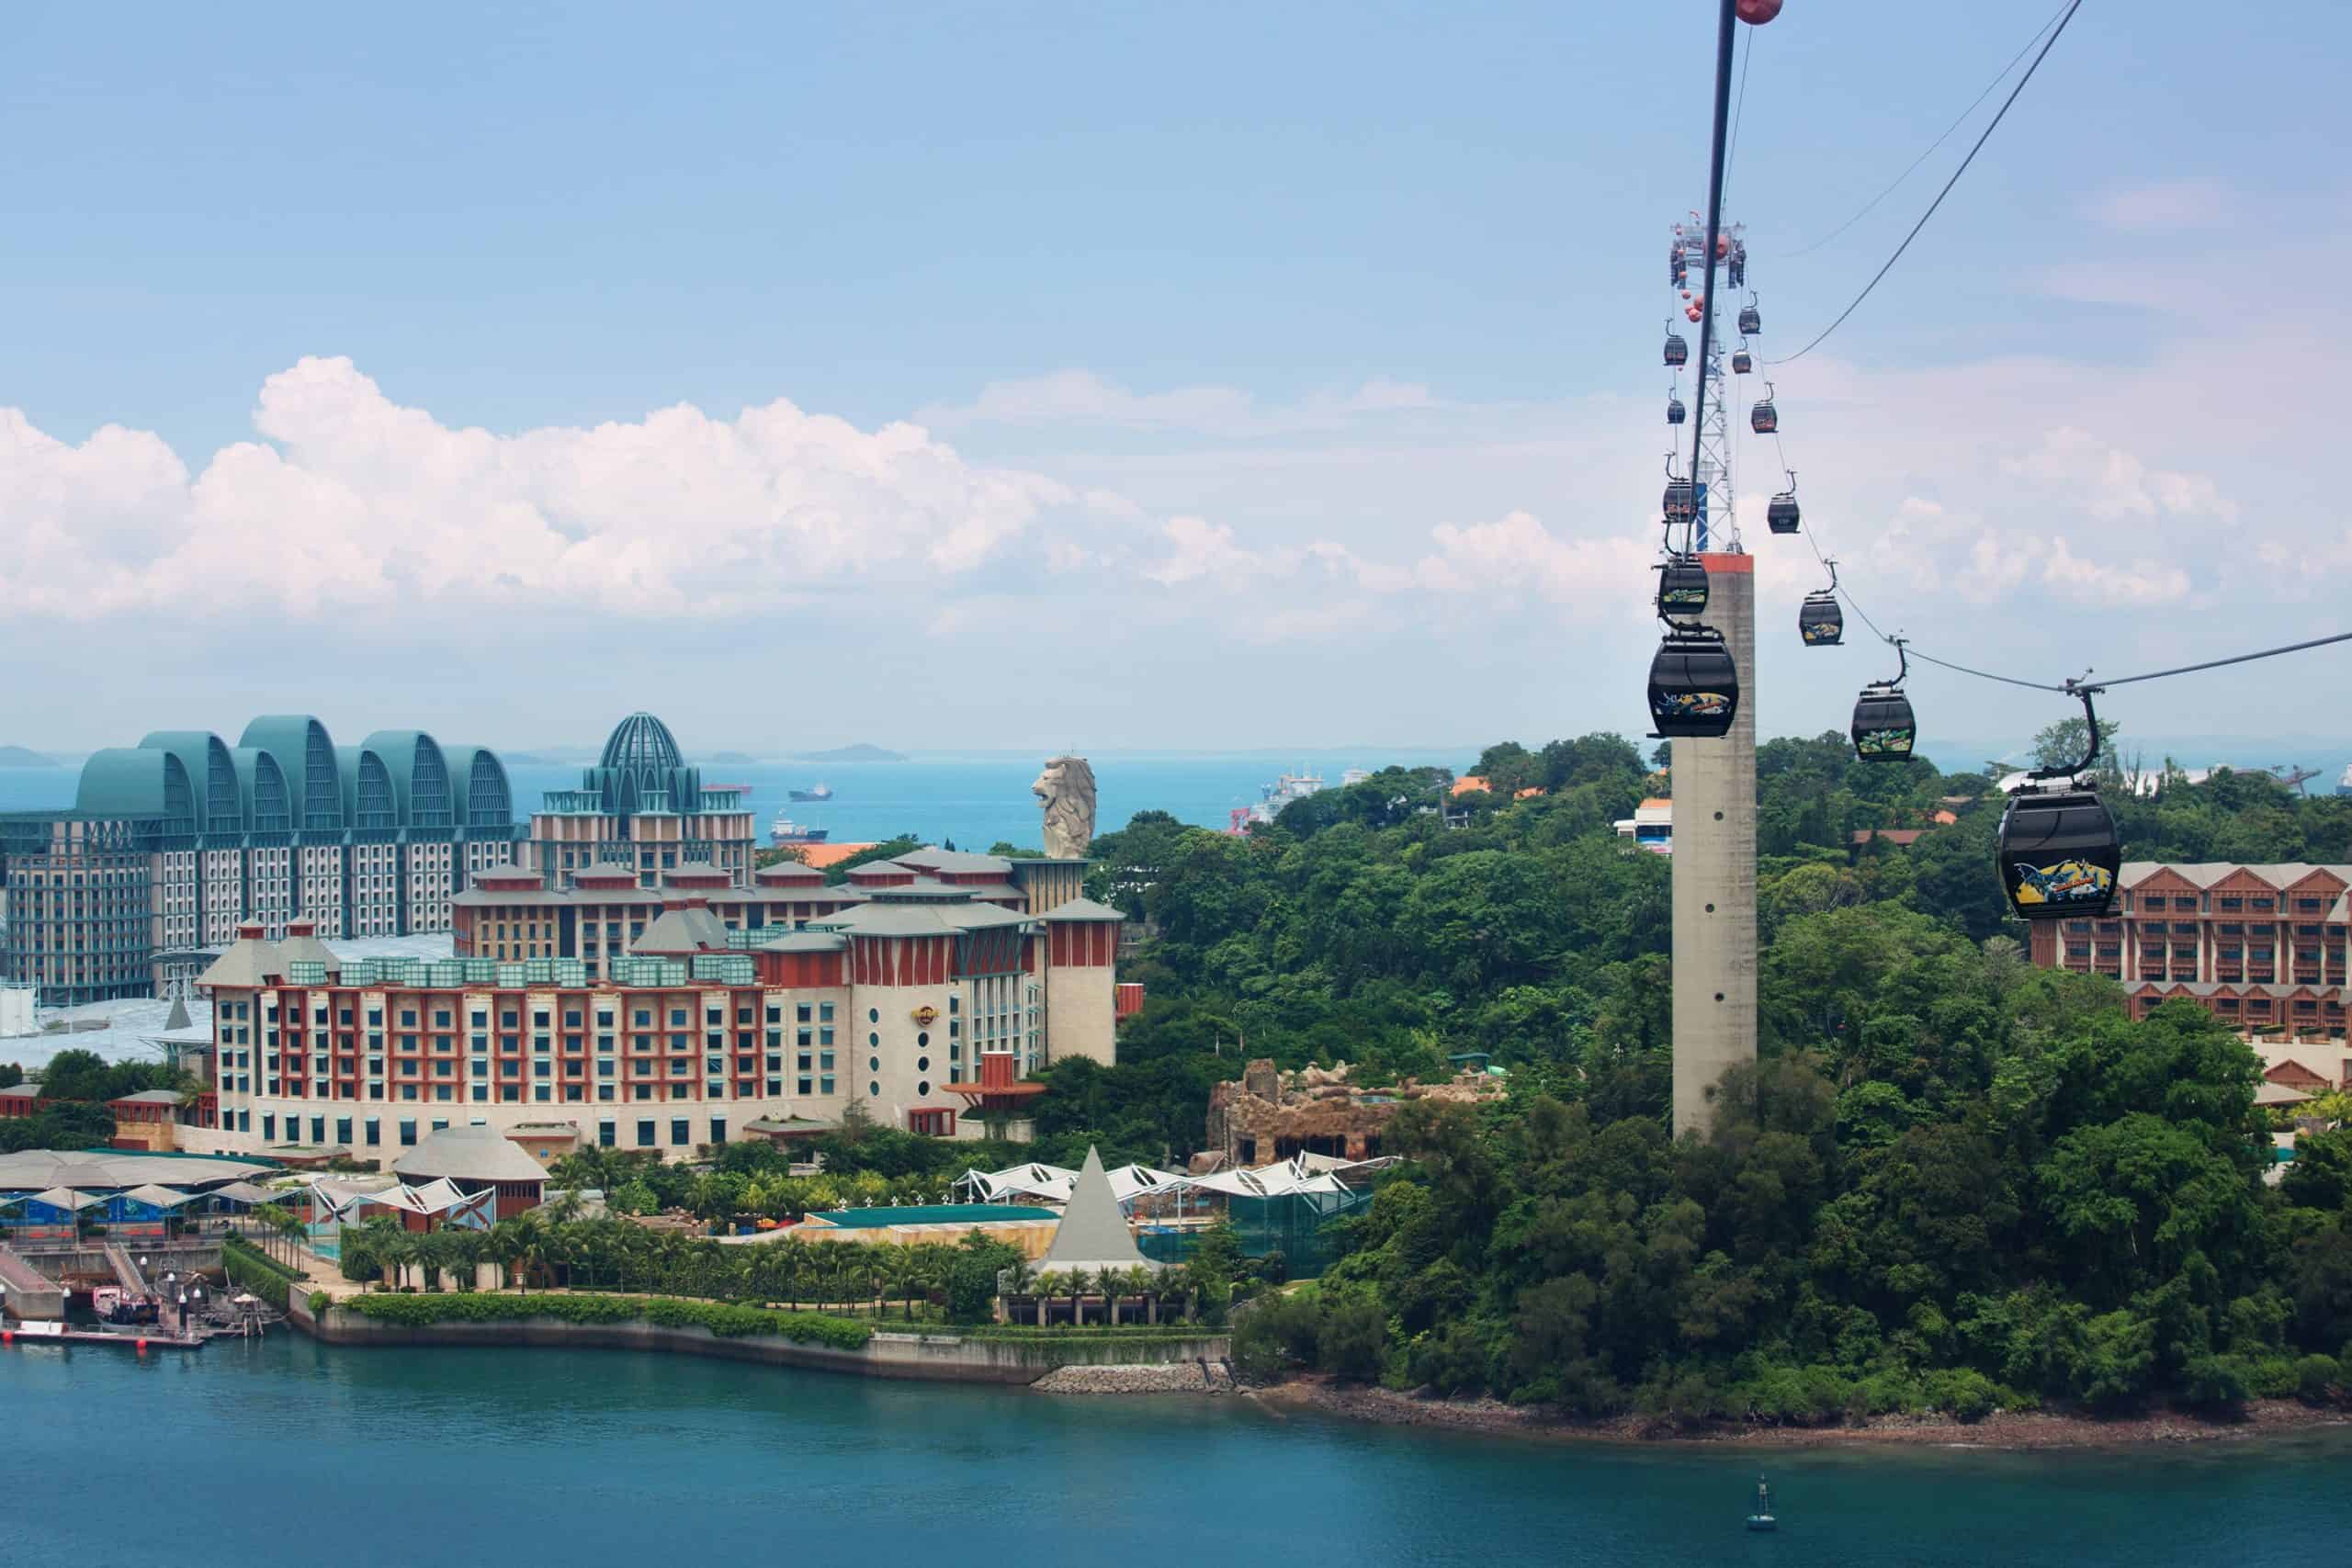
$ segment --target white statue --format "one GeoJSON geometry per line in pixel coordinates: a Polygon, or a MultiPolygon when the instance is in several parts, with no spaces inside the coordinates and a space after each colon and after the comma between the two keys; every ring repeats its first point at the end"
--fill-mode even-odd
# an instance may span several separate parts
{"type": "Polygon", "coordinates": [[[1050,859],[1083,858],[1092,837],[1096,809],[1096,784],[1090,764],[1085,758],[1067,755],[1049,759],[1032,790],[1043,807],[1044,853],[1050,859]]]}

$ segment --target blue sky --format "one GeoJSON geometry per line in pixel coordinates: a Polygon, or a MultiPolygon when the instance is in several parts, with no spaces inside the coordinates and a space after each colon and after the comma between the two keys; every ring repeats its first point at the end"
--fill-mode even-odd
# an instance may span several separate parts
{"type": "MultiPolygon", "coordinates": [[[[1650,633],[1640,612],[1663,440],[1663,231],[1702,193],[1711,6],[1647,6],[634,7],[14,7],[0,71],[0,321],[2,614],[26,674],[0,691],[0,738],[71,747],[301,705],[345,729],[400,721],[526,744],[600,734],[615,713],[650,705],[711,743],[1232,745],[1351,743],[1635,729],[1650,633]]],[[[2310,266],[2280,265],[2284,226],[2342,242],[2344,128],[2320,92],[2280,92],[2281,62],[2352,63],[2344,14],[2330,6],[2099,6],[2093,0],[1919,245],[1837,338],[1775,378],[1790,463],[1862,603],[1921,639],[2040,675],[2236,649],[2279,621],[2332,630],[2352,549],[2317,506],[2332,442],[2291,359],[2331,335],[2310,266]]],[[[1839,241],[1801,256],[1922,149],[2051,13],[2056,0],[1940,7],[1794,0],[1753,42],[1731,206],[1747,220],[1770,355],[1831,317],[1916,217],[1988,111],[1839,241]]],[[[2307,731],[2287,682],[2177,682],[2120,715],[2142,731],[2307,731]]],[[[1792,631],[1762,653],[1766,732],[1836,728],[1875,654],[1796,652],[1792,631]]],[[[2004,690],[1943,680],[1921,693],[1924,722],[1978,735],[2023,729],[2004,690]]],[[[1756,527],[1768,633],[1781,632],[1812,571],[1756,527]]]]}

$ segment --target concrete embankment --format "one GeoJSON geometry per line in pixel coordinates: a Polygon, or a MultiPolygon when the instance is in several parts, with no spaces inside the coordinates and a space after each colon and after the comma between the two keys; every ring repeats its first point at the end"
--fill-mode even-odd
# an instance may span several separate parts
{"type": "Polygon", "coordinates": [[[378,1322],[334,1305],[316,1317],[299,1287],[289,1297],[288,1320],[297,1329],[326,1343],[356,1347],[535,1347],[663,1351],[881,1377],[1025,1385],[1063,1369],[1136,1368],[1181,1371],[1200,1387],[1204,1360],[1222,1366],[1230,1355],[1229,1337],[1207,1334],[1164,1338],[1125,1339],[1118,1336],[1003,1339],[938,1333],[877,1331],[862,1348],[845,1349],[764,1336],[722,1337],[702,1327],[668,1327],[649,1323],[577,1324],[548,1317],[412,1326],[378,1322]]]}
{"type": "Polygon", "coordinates": [[[1199,1393],[1231,1393],[1237,1388],[1229,1366],[1222,1360],[1205,1360],[1191,1364],[1065,1366],[1046,1374],[1030,1386],[1041,1392],[1073,1394],[1199,1393]]]}

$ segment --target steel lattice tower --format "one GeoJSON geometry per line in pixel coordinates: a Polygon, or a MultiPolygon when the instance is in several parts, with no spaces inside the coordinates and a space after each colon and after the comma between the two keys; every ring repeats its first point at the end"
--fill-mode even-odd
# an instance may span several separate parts
{"type": "MultiPolygon", "coordinates": [[[[1730,405],[1723,322],[1717,299],[1706,300],[1707,312],[1716,317],[1703,364],[1697,368],[1703,384],[1698,446],[1698,471],[1691,476],[1699,485],[1695,549],[1738,551],[1741,547],[1736,518],[1730,405]]],[[[1692,278],[1703,278],[1705,272],[1705,233],[1702,224],[1676,225],[1672,243],[1679,248],[1692,278]]],[[[1744,278],[1744,224],[1725,223],[1720,232],[1742,259],[1741,272],[1744,278]]]]}

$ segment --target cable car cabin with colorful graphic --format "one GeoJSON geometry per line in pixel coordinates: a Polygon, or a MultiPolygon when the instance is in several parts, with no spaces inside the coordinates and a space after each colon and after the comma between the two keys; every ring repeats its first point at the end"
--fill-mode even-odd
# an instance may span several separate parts
{"type": "Polygon", "coordinates": [[[1768,390],[1768,396],[1755,403],[1751,410],[1751,428],[1756,434],[1775,434],[1778,428],[1777,409],[1768,390]]]}
{"type": "Polygon", "coordinates": [[[1683,367],[1688,361],[1688,345],[1686,340],[1679,333],[1669,330],[1664,344],[1664,364],[1668,367],[1683,367]]]}
{"type": "Polygon", "coordinates": [[[1686,422],[1687,415],[1685,406],[1678,397],[1670,395],[1667,409],[1666,418],[1668,424],[1678,426],[1686,422]]]}
{"type": "Polygon", "coordinates": [[[1753,369],[1753,360],[1751,353],[1743,345],[1731,355],[1731,368],[1735,374],[1743,375],[1750,373],[1753,369]]]}
{"type": "Polygon", "coordinates": [[[1869,761],[1902,761],[1911,757],[1916,737],[1916,721],[1911,704],[1900,689],[1885,683],[1865,687],[1860,694],[1852,717],[1850,733],[1859,760],[1869,761]]]}
{"type": "Polygon", "coordinates": [[[1720,738],[1729,731],[1738,706],[1738,681],[1732,656],[1720,633],[1709,627],[1678,627],[1664,638],[1653,660],[1648,682],[1648,697],[1657,738],[1720,738]]]}
{"type": "Polygon", "coordinates": [[[1842,643],[1842,607],[1833,594],[1818,591],[1809,594],[1801,604],[1798,615],[1798,626],[1802,642],[1808,647],[1836,646],[1842,643]]]}
{"type": "Polygon", "coordinates": [[[1657,613],[1661,618],[1693,617],[1706,609],[1710,591],[1708,574],[1697,558],[1677,554],[1659,567],[1660,578],[1657,594],[1657,613]]]}
{"type": "Polygon", "coordinates": [[[1667,522],[1673,524],[1688,523],[1695,518],[1697,508],[1696,486],[1691,480],[1677,479],[1669,480],[1664,491],[1662,508],[1667,522]]]}
{"type": "Polygon", "coordinates": [[[2053,789],[2023,788],[2010,799],[2000,826],[1997,851],[2005,888],[2015,914],[2029,920],[2105,917],[2112,904],[2120,863],[2119,837],[2113,816],[2095,790],[2063,785],[2053,789]]]}
{"type": "Polygon", "coordinates": [[[1767,521],[1770,531],[1776,535],[1792,535],[1799,531],[1802,517],[1800,506],[1792,490],[1774,495],[1768,503],[1767,521]]]}

